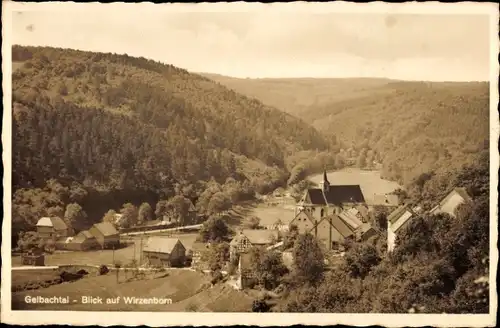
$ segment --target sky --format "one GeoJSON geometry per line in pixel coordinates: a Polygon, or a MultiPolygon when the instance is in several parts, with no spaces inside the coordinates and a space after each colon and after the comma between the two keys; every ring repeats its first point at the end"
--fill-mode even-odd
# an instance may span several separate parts
{"type": "Polygon", "coordinates": [[[12,44],[41,45],[103,52],[126,53],[132,56],[141,56],[177,66],[195,72],[214,73],[241,78],[288,77],[382,77],[405,80],[448,81],[489,81],[490,69],[490,25],[488,16],[476,14],[472,15],[456,14],[451,15],[363,13],[322,13],[270,10],[232,12],[140,11],[138,7],[128,6],[126,10],[116,11],[103,7],[98,10],[30,11],[14,12],[12,18],[12,44]]]}

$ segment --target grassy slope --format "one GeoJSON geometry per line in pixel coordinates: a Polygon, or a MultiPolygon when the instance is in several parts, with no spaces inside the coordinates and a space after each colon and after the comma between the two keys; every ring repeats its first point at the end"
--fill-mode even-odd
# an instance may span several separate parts
{"type": "Polygon", "coordinates": [[[65,283],[38,290],[13,293],[13,309],[38,310],[96,311],[169,311],[170,305],[138,305],[121,303],[117,305],[106,304],[100,305],[80,304],[81,297],[86,295],[95,297],[110,298],[119,296],[140,297],[145,298],[149,297],[166,298],[171,298],[174,303],[184,300],[200,292],[209,281],[209,277],[201,273],[185,270],[170,270],[165,278],[156,273],[157,278],[153,277],[149,279],[127,282],[121,275],[120,283],[116,284],[116,277],[115,272],[102,276],[87,277],[72,283],[65,283]],[[26,295],[47,297],[58,296],[69,296],[71,300],[78,300],[78,302],[67,305],[52,304],[26,304],[23,300],[26,295]]]}

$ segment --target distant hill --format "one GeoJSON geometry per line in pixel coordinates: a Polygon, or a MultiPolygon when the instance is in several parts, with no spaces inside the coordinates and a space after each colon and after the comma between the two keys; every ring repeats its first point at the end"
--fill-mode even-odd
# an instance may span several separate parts
{"type": "Polygon", "coordinates": [[[387,79],[367,78],[351,78],[347,79],[339,78],[264,78],[256,79],[246,78],[246,79],[230,77],[217,74],[207,73],[198,73],[237,92],[253,98],[258,99],[267,105],[272,106],[299,117],[311,106],[325,104],[335,100],[354,99],[371,94],[378,88],[384,87],[392,81],[387,79]]]}
{"type": "Polygon", "coordinates": [[[311,78],[255,79],[239,79],[210,74],[204,75],[228,87],[292,114],[310,123],[326,136],[334,135],[339,142],[354,149],[352,153],[357,159],[357,166],[369,165],[374,161],[383,161],[385,177],[397,180],[401,183],[408,184],[421,173],[457,169],[472,162],[481,149],[488,147],[489,129],[489,84],[485,82],[412,82],[381,79],[315,79],[311,78]]]}

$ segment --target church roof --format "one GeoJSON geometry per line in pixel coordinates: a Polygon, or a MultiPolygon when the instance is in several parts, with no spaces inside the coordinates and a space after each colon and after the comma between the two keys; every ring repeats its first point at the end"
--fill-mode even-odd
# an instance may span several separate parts
{"type": "Polygon", "coordinates": [[[365,203],[365,200],[363,194],[359,185],[330,185],[325,193],[323,193],[322,189],[316,188],[308,189],[306,196],[304,200],[304,204],[321,205],[331,204],[340,205],[344,203],[365,203]]]}

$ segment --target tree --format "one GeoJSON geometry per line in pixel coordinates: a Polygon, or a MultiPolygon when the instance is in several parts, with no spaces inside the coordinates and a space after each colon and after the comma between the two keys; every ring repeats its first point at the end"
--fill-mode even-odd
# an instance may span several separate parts
{"type": "Polygon", "coordinates": [[[229,259],[229,245],[226,241],[221,243],[214,243],[210,244],[210,247],[201,254],[203,261],[207,263],[210,270],[214,272],[220,272],[226,263],[229,259]]]}
{"type": "Polygon", "coordinates": [[[293,256],[294,260],[293,271],[294,278],[297,284],[303,284],[307,282],[313,285],[317,284],[322,280],[325,267],[324,260],[324,256],[318,241],[310,234],[306,234],[304,235],[299,235],[295,243],[293,250],[293,256]]]}
{"type": "Polygon", "coordinates": [[[64,218],[67,224],[76,231],[80,231],[85,229],[88,225],[86,221],[87,219],[87,215],[83,209],[78,203],[72,203],[67,205],[65,213],[64,218]]]}
{"type": "Polygon", "coordinates": [[[209,202],[208,205],[208,209],[207,209],[209,214],[220,214],[225,211],[229,210],[231,208],[231,204],[230,200],[225,193],[221,192],[218,192],[211,197],[209,202]]]}
{"type": "Polygon", "coordinates": [[[284,275],[288,273],[288,269],[284,264],[280,253],[274,251],[262,252],[262,250],[258,250],[257,248],[253,248],[251,259],[252,263],[252,270],[255,274],[258,281],[262,283],[266,289],[270,290],[276,288],[280,283],[284,275]]]}
{"type": "Polygon", "coordinates": [[[168,201],[166,200],[160,200],[156,205],[155,214],[157,218],[162,219],[163,219],[163,216],[167,214],[167,210],[168,206],[167,207],[168,201]]]}
{"type": "Polygon", "coordinates": [[[206,242],[221,242],[227,240],[230,235],[228,227],[222,218],[216,216],[212,216],[205,222],[200,230],[200,237],[201,241],[206,242]]]}
{"type": "Polygon", "coordinates": [[[250,229],[257,229],[259,228],[260,220],[258,217],[254,216],[253,216],[249,218],[247,223],[246,224],[247,228],[250,229]]]}
{"type": "Polygon", "coordinates": [[[172,198],[168,203],[167,207],[169,208],[176,220],[180,225],[184,225],[185,221],[186,216],[187,217],[190,205],[191,205],[191,201],[187,198],[183,196],[177,195],[172,198]]]}
{"type": "Polygon", "coordinates": [[[122,217],[121,221],[123,222],[123,226],[124,228],[134,226],[137,224],[138,216],[138,211],[136,207],[132,204],[130,203],[125,203],[120,211],[121,215],[122,213],[122,217]]]}
{"type": "Polygon", "coordinates": [[[358,277],[363,278],[370,272],[371,268],[377,265],[381,260],[376,249],[373,245],[367,244],[357,244],[348,250],[345,255],[345,263],[347,270],[352,276],[356,278],[358,277]]]}
{"type": "Polygon", "coordinates": [[[117,214],[115,210],[111,209],[105,213],[105,214],[102,219],[102,222],[108,222],[114,225],[116,224],[116,214],[117,214]]]}
{"type": "Polygon", "coordinates": [[[141,204],[138,211],[138,222],[141,223],[152,220],[153,216],[153,211],[149,203],[144,202],[144,203],[141,204]]]}
{"type": "Polygon", "coordinates": [[[283,239],[283,250],[286,250],[290,248],[294,247],[296,241],[299,235],[299,231],[297,226],[295,225],[291,225],[289,230],[286,234],[283,239]]]}
{"type": "Polygon", "coordinates": [[[18,239],[17,245],[19,249],[20,250],[24,252],[29,251],[40,249],[44,248],[44,241],[39,237],[37,233],[32,231],[27,231],[29,232],[21,232],[18,239]]]}

